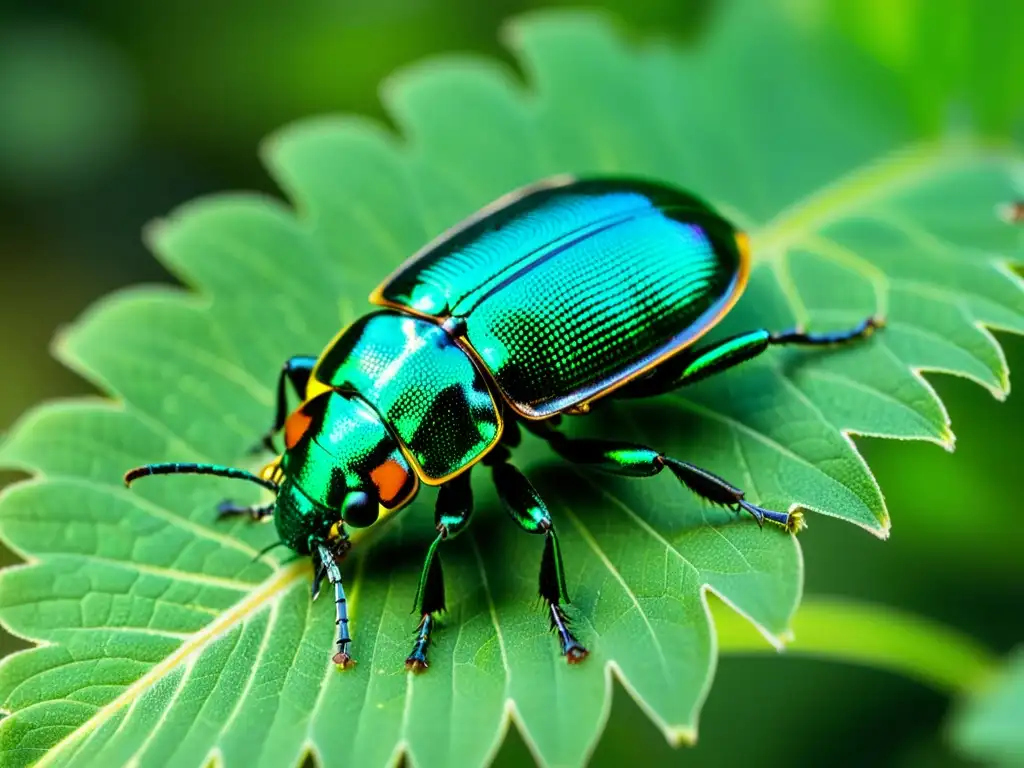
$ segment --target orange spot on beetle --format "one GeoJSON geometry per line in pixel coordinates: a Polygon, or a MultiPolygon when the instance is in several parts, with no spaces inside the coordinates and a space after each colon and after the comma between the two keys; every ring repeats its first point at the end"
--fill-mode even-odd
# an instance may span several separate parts
{"type": "Polygon", "coordinates": [[[285,442],[288,449],[294,448],[310,429],[312,422],[312,416],[305,412],[304,408],[299,408],[290,415],[286,421],[285,426],[285,442]]]}
{"type": "Polygon", "coordinates": [[[382,503],[389,504],[395,501],[407,483],[408,473],[395,459],[389,459],[379,466],[370,471],[370,478],[378,490],[378,494],[382,503]]]}

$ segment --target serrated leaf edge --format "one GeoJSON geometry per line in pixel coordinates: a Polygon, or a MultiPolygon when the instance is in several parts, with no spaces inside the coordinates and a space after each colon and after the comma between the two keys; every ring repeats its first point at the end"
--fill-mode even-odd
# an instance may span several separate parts
{"type": "MultiPolygon", "coordinates": [[[[829,250],[817,247],[818,231],[870,202],[922,183],[931,176],[972,162],[987,159],[1021,162],[1022,158],[1005,143],[982,144],[957,139],[922,143],[904,147],[854,170],[785,209],[765,225],[750,233],[753,253],[772,269],[800,325],[806,317],[802,302],[788,277],[787,258],[791,248],[802,245],[826,260],[837,261],[829,250]]],[[[1004,352],[989,327],[1010,332],[1014,330],[975,321],[970,324],[991,341],[1000,361],[998,376],[1003,387],[995,387],[971,374],[937,366],[922,367],[910,366],[909,370],[930,395],[942,412],[942,437],[906,436],[842,428],[838,429],[881,498],[883,515],[880,529],[847,519],[884,541],[891,534],[891,521],[881,487],[853,439],[858,436],[903,440],[921,440],[934,443],[949,452],[955,450],[955,437],[947,407],[924,373],[941,373],[971,380],[985,388],[998,400],[1003,401],[1010,394],[1009,373],[1004,352]]],[[[887,309],[888,278],[873,265],[851,252],[850,256],[856,260],[856,268],[872,282],[878,304],[877,311],[884,316],[887,309]]],[[[1014,259],[1006,257],[988,259],[988,263],[1024,292],[1024,281],[1012,269],[1014,259]]],[[[787,511],[807,510],[834,517],[828,510],[794,502],[787,511]]],[[[846,258],[839,262],[850,267],[846,258]]]]}
{"type": "MultiPolygon", "coordinates": [[[[297,563],[280,570],[263,582],[247,597],[229,609],[220,617],[197,633],[171,656],[161,662],[114,700],[106,705],[80,728],[50,749],[38,765],[46,765],[65,743],[74,738],[101,715],[117,711],[124,702],[133,699],[136,693],[167,670],[174,668],[198,648],[220,636],[225,628],[234,624],[236,617],[250,613],[249,606],[253,605],[252,611],[264,605],[298,579],[301,572],[309,569],[307,564],[297,563]],[[280,583],[270,596],[262,594],[280,583]]],[[[839,429],[882,499],[884,517],[881,531],[855,522],[882,539],[888,536],[890,523],[881,490],[872,472],[852,439],[852,435],[863,435],[900,439],[925,439],[952,451],[954,438],[949,426],[950,420],[944,404],[922,374],[926,372],[946,373],[974,380],[990,391],[999,399],[1003,399],[1009,390],[1005,357],[1000,346],[996,343],[1001,365],[1000,376],[1007,384],[1000,390],[962,372],[939,368],[910,368],[916,378],[922,382],[942,409],[948,439],[921,437],[905,438],[893,434],[864,432],[847,429],[839,429]]],[[[834,197],[844,200],[844,184],[850,184],[859,179],[862,184],[879,170],[873,166],[856,170],[852,176],[840,180],[836,186],[828,186],[784,212],[760,232],[776,230],[768,239],[767,243],[781,251],[776,260],[784,259],[788,246],[796,243],[787,241],[790,230],[801,231],[800,221],[807,216],[807,206],[813,212],[818,208],[830,211],[829,200],[834,197]]],[[[606,722],[610,708],[612,675],[616,676],[635,701],[639,704],[673,744],[690,743],[696,740],[696,728],[674,728],[660,721],[631,687],[622,671],[614,661],[608,661],[605,666],[606,700],[601,722],[606,722]]],[[[777,648],[782,640],[771,635],[707,584],[701,586],[701,600],[711,632],[712,643],[711,662],[700,699],[695,705],[695,711],[699,711],[713,680],[717,665],[718,651],[717,633],[707,597],[709,591],[713,592],[734,610],[749,621],[777,648]]],[[[539,757],[531,743],[512,702],[508,698],[505,709],[505,715],[496,735],[493,751],[487,755],[490,759],[497,750],[511,722],[515,721],[535,756],[539,757]]],[[[70,368],[96,383],[98,379],[69,353],[59,337],[55,345],[55,355],[70,368]]],[[[502,39],[509,40],[515,37],[517,24],[523,23],[521,19],[505,26],[502,39]]],[[[1021,280],[1009,268],[1010,260],[998,262],[999,267],[1021,286],[1021,280]]],[[[789,510],[808,509],[827,515],[829,511],[795,503],[789,510]]],[[[974,326],[991,338],[991,334],[984,324],[975,322],[974,326]]],[[[291,211],[297,217],[301,212],[298,203],[293,201],[291,211]]],[[[401,741],[396,749],[395,760],[400,759],[404,745],[401,741]]],[[[209,756],[216,761],[220,750],[215,747],[209,756]]],[[[824,216],[817,219],[820,227],[830,219],[824,216]]],[[[785,289],[785,278],[777,273],[780,285],[785,289]]],[[[576,18],[579,12],[569,11],[565,15],[576,18]]],[[[306,742],[311,754],[315,747],[312,742],[306,742]]],[[[761,255],[772,250],[761,245],[761,255]]],[[[281,202],[272,198],[267,198],[279,207],[281,202]]],[[[26,568],[33,562],[34,558],[25,558],[27,562],[26,568]]],[[[201,201],[189,201],[188,206],[200,204],[201,201]]],[[[133,415],[139,418],[145,417],[132,409],[133,415]]],[[[796,310],[800,305],[791,301],[790,305],[796,310]]],[[[102,382],[98,382],[106,391],[110,389],[102,382]]],[[[583,19],[592,19],[590,15],[582,14],[583,19]]],[[[187,298],[187,293],[182,291],[182,298],[187,298]]],[[[770,256],[767,263],[773,264],[770,256]]]]}
{"type": "MultiPolygon", "coordinates": [[[[131,703],[155,681],[187,661],[193,654],[215,640],[241,619],[276,599],[308,570],[308,564],[296,563],[277,571],[250,591],[246,597],[182,644],[172,655],[155,666],[73,732],[52,747],[37,765],[47,765],[64,747],[95,730],[123,707],[131,703]]],[[[700,586],[701,602],[712,635],[711,664],[693,711],[695,724],[692,728],[669,725],[659,718],[631,685],[621,667],[612,659],[605,663],[606,699],[600,722],[602,728],[610,714],[613,676],[670,742],[675,746],[697,743],[697,716],[711,688],[718,661],[718,638],[707,595],[709,591],[753,625],[776,650],[783,650],[786,635],[775,636],[707,583],[700,586]]],[[[881,489],[853,440],[854,436],[925,440],[952,451],[955,438],[949,428],[951,422],[944,404],[923,374],[932,372],[949,374],[972,380],[986,388],[998,399],[1004,399],[1009,390],[1005,356],[1000,345],[994,342],[1001,362],[1000,376],[1006,383],[1005,388],[996,388],[964,372],[938,367],[911,367],[912,374],[925,386],[942,410],[948,439],[915,436],[908,438],[897,435],[838,429],[881,496],[881,489]]],[[[878,174],[901,186],[914,183],[900,176],[890,176],[890,166],[885,158],[866,169],[860,168],[833,186],[828,196],[815,193],[814,198],[850,200],[850,196],[843,192],[844,184],[864,184],[863,179],[878,174]]],[[[505,700],[504,714],[487,757],[492,759],[500,747],[511,724],[515,724],[534,757],[539,760],[541,756],[510,698],[505,700]]],[[[980,159],[977,152],[958,152],[951,157],[936,150],[929,154],[910,148],[893,153],[896,168],[904,167],[909,157],[943,158],[949,166],[980,159]]],[[[66,345],[64,331],[54,343],[54,354],[68,367],[107,390],[107,385],[71,353],[66,345]]],[[[149,419],[117,398],[67,398],[68,403],[98,401],[115,405],[148,423],[149,419]]],[[[1003,258],[989,261],[1009,279],[1024,290],[1024,282],[1012,269],[1013,259],[1003,258]]],[[[769,224],[754,234],[755,242],[767,232],[769,244],[788,241],[772,229],[779,226],[784,234],[789,225],[784,217],[781,224],[769,224]]],[[[854,522],[880,538],[887,538],[891,524],[886,510],[881,529],[854,522]]],[[[202,300],[189,302],[196,293],[174,290],[166,295],[198,307],[206,303],[202,300]]],[[[844,215],[818,203],[825,213],[815,221],[840,220],[844,215]]],[[[794,502],[788,511],[807,510],[830,516],[828,510],[794,502]]],[[[396,765],[408,751],[404,740],[396,746],[393,760],[396,765]]],[[[15,550],[26,563],[13,568],[27,568],[42,561],[15,550]]],[[[318,754],[316,743],[309,739],[302,747],[305,754],[318,754]]],[[[975,327],[995,342],[986,323],[974,322],[975,327]]],[[[30,482],[44,482],[46,475],[38,472],[30,482]]],[[[207,759],[217,761],[219,749],[214,747],[207,759]]],[[[200,203],[191,200],[172,215],[200,203]]],[[[791,208],[790,219],[802,209],[802,203],[791,208]]],[[[53,643],[33,640],[37,647],[45,647],[53,643]]],[[[786,250],[773,258],[779,260],[785,257],[786,250]]],[[[924,177],[935,170],[920,170],[924,177]]],[[[777,269],[770,256],[766,262],[777,269]]],[[[596,746],[596,740],[588,753],[588,758],[596,746]]],[[[800,243],[798,238],[786,247],[800,243]]],[[[300,212],[292,208],[292,216],[300,212]]],[[[763,247],[761,253],[772,251],[763,247]]]]}

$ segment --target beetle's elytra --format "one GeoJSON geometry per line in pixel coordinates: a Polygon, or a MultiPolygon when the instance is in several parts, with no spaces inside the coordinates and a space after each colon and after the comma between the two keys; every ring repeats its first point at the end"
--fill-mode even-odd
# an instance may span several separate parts
{"type": "Polygon", "coordinates": [[[561,176],[507,195],[415,254],[370,296],[380,308],[341,332],[318,357],[296,356],[286,362],[279,378],[277,415],[264,444],[274,450],[274,435],[284,428],[285,451],[258,476],[223,466],[177,463],[148,465],[128,472],[126,482],[148,474],[197,473],[249,479],[275,492],[273,503],[241,508],[226,502],[219,507],[221,516],[244,514],[258,521],[272,515],[282,543],[314,560],[313,598],[325,576],[334,585],[338,628],[334,661],[343,668],[352,663],[345,597],[338,563],[349,547],[345,526],[364,527],[376,522],[380,511],[400,508],[411,500],[421,484],[439,486],[436,505],[437,536],[427,551],[415,600],[421,621],[407,669],[424,671],[435,614],[444,609],[444,588],[437,547],[466,528],[473,508],[469,471],[478,462],[488,467],[505,508],[521,530],[545,537],[538,585],[567,662],[580,662],[588,653],[569,628],[563,607],[568,601],[559,542],[547,507],[529,481],[509,462],[522,426],[541,437],[563,458],[611,473],[645,478],[667,468],[688,488],[703,499],[797,531],[801,517],[764,509],[745,500],[743,491],[709,472],[648,447],[611,440],[573,439],[558,431],[560,414],[585,413],[597,399],[653,397],[733,367],[778,344],[834,345],[866,336],[882,322],[870,317],[849,331],[817,335],[756,329],[704,347],[694,344],[730,310],[744,289],[750,264],[747,238],[699,198],[662,184],[619,178],[579,180],[561,176]],[[287,382],[303,402],[288,416],[287,382]]]}

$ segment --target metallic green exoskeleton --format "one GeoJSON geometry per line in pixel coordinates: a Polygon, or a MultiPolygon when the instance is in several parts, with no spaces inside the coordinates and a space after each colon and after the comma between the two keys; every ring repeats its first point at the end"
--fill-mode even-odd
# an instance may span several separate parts
{"type": "Polygon", "coordinates": [[[351,663],[347,610],[338,563],[350,546],[345,528],[374,524],[381,510],[396,510],[414,498],[420,483],[437,486],[436,537],[426,555],[414,604],[422,618],[407,668],[423,671],[436,613],[444,609],[444,588],[438,546],[466,528],[473,506],[469,471],[478,461],[489,467],[502,504],[522,531],[545,536],[538,587],[567,661],[578,662],[588,653],[569,629],[563,607],[568,601],[561,551],[549,510],[530,482],[509,462],[522,425],[543,439],[563,458],[615,474],[644,477],[667,469],[698,497],[797,531],[801,516],[766,510],[745,500],[743,491],[704,469],[637,444],[567,437],[557,430],[561,414],[586,414],[592,402],[604,397],[633,398],[659,395],[749,360],[772,346],[837,344],[869,335],[882,321],[870,317],[851,330],[832,334],[754,330],[702,348],[693,344],[727,313],[745,288],[750,264],[747,238],[699,198],[665,185],[620,178],[581,180],[559,177],[507,195],[415,254],[370,296],[381,309],[360,319],[333,339],[319,357],[295,356],[286,362],[279,378],[277,416],[263,443],[273,450],[275,433],[284,428],[285,451],[259,475],[218,465],[156,464],[129,471],[126,482],[148,474],[197,473],[249,479],[275,492],[274,502],[252,508],[221,504],[220,515],[273,516],[282,544],[314,559],[313,597],[325,576],[334,585],[338,628],[335,662],[343,668],[351,663]],[[288,416],[287,389],[289,381],[303,402],[288,416]]]}

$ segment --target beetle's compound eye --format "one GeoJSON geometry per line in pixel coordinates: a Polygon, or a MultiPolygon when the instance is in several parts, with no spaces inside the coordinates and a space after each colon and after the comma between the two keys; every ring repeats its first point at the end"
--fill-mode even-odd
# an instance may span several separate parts
{"type": "Polygon", "coordinates": [[[343,503],[341,512],[343,521],[348,525],[358,528],[370,526],[377,520],[379,513],[379,506],[377,501],[364,492],[354,491],[347,494],[343,503]]]}

